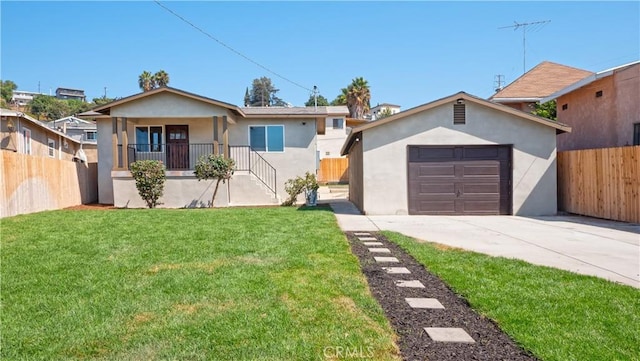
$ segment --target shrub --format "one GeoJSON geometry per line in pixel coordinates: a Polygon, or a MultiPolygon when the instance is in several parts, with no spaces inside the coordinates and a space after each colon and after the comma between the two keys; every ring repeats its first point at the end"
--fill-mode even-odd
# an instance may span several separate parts
{"type": "Polygon", "coordinates": [[[149,208],[155,208],[157,204],[159,204],[158,200],[162,195],[166,178],[165,167],[161,161],[151,160],[142,160],[131,163],[130,168],[131,173],[136,183],[136,187],[139,194],[146,203],[149,208]]]}
{"type": "Polygon", "coordinates": [[[221,181],[225,183],[227,179],[231,178],[234,172],[235,162],[232,158],[226,158],[222,155],[210,154],[209,155],[201,156],[198,160],[195,166],[195,175],[200,182],[200,180],[217,179],[210,206],[213,207],[215,198],[218,190],[219,184],[221,181]]]}
{"type": "Polygon", "coordinates": [[[284,206],[293,206],[296,202],[298,196],[304,192],[308,194],[311,191],[316,191],[319,187],[315,174],[309,173],[311,172],[306,172],[304,178],[299,176],[293,179],[290,179],[285,182],[285,191],[289,194],[289,198],[281,204],[284,206]]]}

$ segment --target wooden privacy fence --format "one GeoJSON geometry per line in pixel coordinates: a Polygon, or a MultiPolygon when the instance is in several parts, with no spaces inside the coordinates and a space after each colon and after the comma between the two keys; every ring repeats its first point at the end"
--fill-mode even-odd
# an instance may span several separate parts
{"type": "Polygon", "coordinates": [[[318,176],[318,182],[340,182],[345,183],[349,181],[348,170],[348,158],[325,158],[320,160],[320,164],[318,176]]]}
{"type": "Polygon", "coordinates": [[[622,147],[558,152],[558,202],[559,210],[577,214],[621,221],[640,223],[640,146],[622,147]]]}
{"type": "Polygon", "coordinates": [[[0,151],[0,218],[21,214],[31,213],[46,210],[58,209],[97,201],[97,163],[91,163],[87,165],[70,161],[22,154],[9,151],[0,151]]]}

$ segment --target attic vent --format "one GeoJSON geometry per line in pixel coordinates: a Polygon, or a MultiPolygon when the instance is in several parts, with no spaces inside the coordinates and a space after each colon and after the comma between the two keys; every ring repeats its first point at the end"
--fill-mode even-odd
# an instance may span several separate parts
{"type": "Polygon", "coordinates": [[[453,113],[454,111],[453,122],[455,124],[465,124],[466,120],[466,114],[464,101],[463,99],[459,99],[454,105],[453,113]]]}
{"type": "Polygon", "coordinates": [[[567,110],[568,108],[568,103],[567,105],[566,103],[562,105],[562,110],[567,110]]]}
{"type": "Polygon", "coordinates": [[[600,90],[595,93],[595,97],[602,97],[603,93],[603,92],[604,91],[600,90]]]}

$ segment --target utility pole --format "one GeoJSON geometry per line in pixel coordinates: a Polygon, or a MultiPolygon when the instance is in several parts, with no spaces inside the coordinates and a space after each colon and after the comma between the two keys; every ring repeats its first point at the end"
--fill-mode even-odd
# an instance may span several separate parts
{"type": "Polygon", "coordinates": [[[527,72],[526,71],[526,30],[527,26],[535,25],[544,24],[551,22],[551,20],[543,20],[545,21],[540,21],[524,23],[519,23],[515,21],[514,20],[514,25],[508,26],[500,27],[497,29],[514,28],[515,32],[518,28],[522,28],[523,44],[523,73],[527,72]]]}
{"type": "Polygon", "coordinates": [[[107,97],[107,88],[105,85],[104,90],[104,99],[108,98],[107,97]]]}
{"type": "Polygon", "coordinates": [[[313,87],[313,94],[314,98],[315,110],[317,113],[317,98],[318,92],[317,87],[315,84],[313,87]]]}

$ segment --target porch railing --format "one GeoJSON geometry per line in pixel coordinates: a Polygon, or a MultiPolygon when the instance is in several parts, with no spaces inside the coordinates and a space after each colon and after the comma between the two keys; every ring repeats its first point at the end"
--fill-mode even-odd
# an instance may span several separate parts
{"type": "Polygon", "coordinates": [[[229,146],[229,155],[236,163],[236,170],[241,171],[247,171],[254,175],[261,182],[272,192],[277,195],[276,187],[277,181],[276,177],[277,173],[275,168],[258,153],[249,146],[229,146]]]}
{"type": "MultiPolygon", "coordinates": [[[[173,144],[129,144],[127,147],[127,156],[129,164],[139,160],[155,160],[162,161],[168,170],[193,170],[198,159],[203,155],[213,154],[214,144],[209,143],[195,144],[185,144],[175,143],[173,144]]],[[[277,173],[274,167],[258,153],[249,146],[229,146],[229,157],[235,160],[237,171],[247,171],[254,175],[267,189],[277,195],[276,184],[277,186],[277,173]]],[[[218,154],[224,154],[224,145],[219,145],[218,154]]],[[[121,146],[117,147],[120,151],[121,146]]]]}

